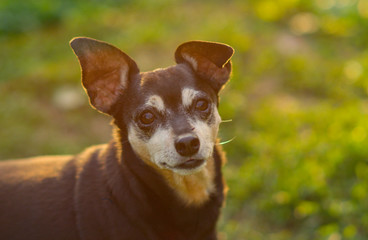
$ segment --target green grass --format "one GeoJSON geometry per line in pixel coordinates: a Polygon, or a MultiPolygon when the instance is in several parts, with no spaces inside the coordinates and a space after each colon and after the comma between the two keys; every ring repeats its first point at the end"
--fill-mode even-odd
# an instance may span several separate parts
{"type": "Polygon", "coordinates": [[[235,48],[232,79],[223,92],[220,110],[223,119],[233,119],[221,125],[220,135],[223,141],[236,138],[224,146],[229,160],[224,170],[230,190],[219,228],[222,239],[235,240],[241,239],[294,240],[322,239],[331,240],[347,239],[362,240],[368,238],[368,71],[368,52],[365,45],[368,40],[368,5],[365,0],[322,0],[192,1],[154,0],[122,1],[39,1],[3,0],[0,5],[0,159],[23,157],[45,154],[66,154],[77,153],[87,146],[108,141],[111,135],[110,119],[91,109],[80,84],[80,74],[77,61],[68,45],[71,38],[77,36],[88,36],[109,42],[119,47],[137,61],[142,71],[174,64],[173,55],[176,46],[185,41],[196,39],[225,42],[235,48]],[[66,99],[72,100],[69,105],[66,99]]]}

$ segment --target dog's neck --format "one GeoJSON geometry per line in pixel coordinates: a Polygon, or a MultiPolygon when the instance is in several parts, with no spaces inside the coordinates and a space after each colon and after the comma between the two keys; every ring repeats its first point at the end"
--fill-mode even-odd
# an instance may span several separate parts
{"type": "Polygon", "coordinates": [[[204,193],[206,184],[198,185],[195,181],[205,175],[201,174],[175,179],[174,175],[163,175],[159,173],[136,156],[129,142],[125,140],[119,141],[115,140],[101,147],[97,154],[102,156],[108,153],[108,156],[103,157],[109,161],[101,161],[101,169],[107,185],[107,189],[103,193],[104,199],[108,200],[122,212],[129,215],[134,222],[144,219],[155,219],[150,223],[150,227],[161,236],[169,236],[164,239],[190,239],[177,237],[196,233],[201,235],[215,232],[216,224],[224,198],[224,184],[221,172],[222,160],[222,156],[216,145],[212,160],[208,164],[207,169],[214,168],[214,173],[212,182],[210,184],[213,192],[204,193]],[[141,207],[135,208],[129,207],[134,203],[141,207]],[[179,191],[174,189],[174,187],[183,188],[179,191]],[[196,193],[196,188],[202,189],[196,193]]]}

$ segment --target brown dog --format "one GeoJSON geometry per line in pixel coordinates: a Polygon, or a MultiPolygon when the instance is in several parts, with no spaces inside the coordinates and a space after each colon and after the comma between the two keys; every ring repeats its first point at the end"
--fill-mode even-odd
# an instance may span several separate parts
{"type": "Polygon", "coordinates": [[[233,49],[225,44],[197,41],[188,42],[179,46],[175,54],[177,65],[140,74],[137,64],[129,57],[118,49],[106,43],[88,38],[76,38],[71,41],[71,46],[78,58],[82,69],[82,81],[92,104],[96,109],[113,117],[116,131],[115,138],[108,144],[92,147],[75,156],[38,157],[31,159],[1,162],[0,167],[0,239],[86,239],[167,240],[203,240],[216,239],[216,224],[224,198],[224,184],[222,179],[221,168],[224,159],[216,141],[219,124],[221,120],[217,110],[219,92],[229,78],[231,71],[230,59],[233,54],[233,49]]]}

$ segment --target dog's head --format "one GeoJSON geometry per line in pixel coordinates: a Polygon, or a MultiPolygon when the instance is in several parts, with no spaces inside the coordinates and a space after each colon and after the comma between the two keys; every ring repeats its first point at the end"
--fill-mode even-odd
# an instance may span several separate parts
{"type": "Polygon", "coordinates": [[[217,136],[218,128],[221,121],[217,108],[218,104],[218,93],[228,80],[231,72],[231,64],[230,60],[234,51],[230,46],[218,43],[198,41],[186,42],[178,47],[175,54],[177,65],[162,69],[140,73],[136,63],[127,55],[112,45],[89,38],[76,38],[71,41],[71,46],[79,59],[82,71],[82,82],[89,96],[91,104],[98,110],[113,116],[120,127],[126,129],[128,139],[135,153],[147,163],[155,167],[171,170],[182,175],[194,173],[202,169],[206,162],[212,155],[217,136]]]}

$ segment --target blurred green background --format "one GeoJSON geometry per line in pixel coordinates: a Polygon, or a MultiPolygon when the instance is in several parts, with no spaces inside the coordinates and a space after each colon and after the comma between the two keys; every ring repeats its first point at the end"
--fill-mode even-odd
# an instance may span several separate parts
{"type": "Polygon", "coordinates": [[[117,46],[136,60],[142,71],[174,64],[173,55],[176,46],[185,41],[196,39],[225,42],[237,49],[233,59],[233,78],[222,93],[221,116],[233,120],[222,124],[220,134],[223,141],[236,138],[224,146],[229,160],[224,170],[230,190],[219,226],[221,239],[234,240],[242,239],[295,240],[321,239],[332,240],[352,239],[359,240],[368,239],[368,143],[368,52],[366,47],[368,39],[368,0],[247,0],[222,1],[126,0],[85,1],[61,0],[1,0],[0,7],[0,159],[24,157],[36,155],[77,153],[87,146],[108,141],[111,135],[110,118],[98,113],[89,107],[87,98],[80,84],[80,73],[77,61],[68,45],[69,40],[76,36],[88,36],[109,42],[117,46]]]}

